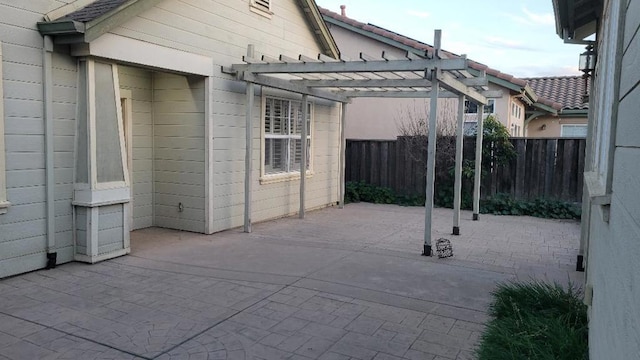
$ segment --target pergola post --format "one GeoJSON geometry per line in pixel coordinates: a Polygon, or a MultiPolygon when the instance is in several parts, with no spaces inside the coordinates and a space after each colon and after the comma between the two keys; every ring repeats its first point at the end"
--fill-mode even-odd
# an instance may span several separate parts
{"type": "Polygon", "coordinates": [[[455,166],[454,195],[454,214],[452,235],[460,235],[460,213],[461,203],[462,181],[463,146],[464,138],[464,118],[465,96],[461,95],[458,99],[457,126],[456,133],[456,143],[455,166]]]}
{"type": "Polygon", "coordinates": [[[339,193],[340,199],[339,208],[342,209],[344,208],[345,198],[345,184],[346,178],[345,174],[346,172],[345,168],[346,164],[346,136],[345,129],[346,125],[347,103],[342,103],[341,119],[340,126],[340,150],[339,169],[340,195],[339,193]]]}
{"type": "MultiPolygon", "coordinates": [[[[427,166],[426,185],[425,218],[424,241],[423,256],[431,256],[432,252],[431,238],[433,201],[435,176],[435,167],[437,132],[437,108],[439,87],[437,78],[434,75],[432,82],[430,105],[429,125],[428,134],[427,166]]],[[[432,70],[437,72],[437,69],[432,70]]]]}
{"type": "MultiPolygon", "coordinates": [[[[245,159],[245,180],[244,218],[244,232],[251,233],[252,229],[251,227],[252,191],[253,153],[253,122],[254,92],[254,84],[250,82],[246,82],[246,136],[245,159]]],[[[247,50],[247,56],[252,57],[254,56],[254,45],[249,44],[247,50]]]]}
{"type": "Polygon", "coordinates": [[[473,220],[476,221],[479,219],[479,212],[480,190],[481,181],[482,161],[482,155],[483,146],[482,148],[483,138],[483,128],[484,106],[480,104],[477,108],[478,114],[477,126],[475,163],[474,180],[473,203],[473,220]]]}
{"type": "MultiPolygon", "coordinates": [[[[428,135],[427,168],[426,183],[425,220],[423,256],[432,256],[432,218],[435,172],[436,145],[437,137],[437,107],[439,95],[439,82],[437,74],[441,70],[433,67],[431,75],[431,88],[430,109],[428,135]]],[[[435,30],[434,41],[434,59],[439,55],[441,39],[441,30],[435,30]]]]}
{"type": "Polygon", "coordinates": [[[302,99],[301,142],[301,152],[300,175],[300,204],[299,215],[300,219],[304,219],[305,215],[305,187],[306,181],[307,159],[307,132],[308,134],[307,118],[309,117],[308,104],[308,96],[303,94],[302,99]]]}

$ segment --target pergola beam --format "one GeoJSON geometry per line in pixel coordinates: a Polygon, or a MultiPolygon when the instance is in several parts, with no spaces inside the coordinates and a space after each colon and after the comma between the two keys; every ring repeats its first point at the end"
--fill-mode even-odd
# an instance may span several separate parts
{"type": "MultiPolygon", "coordinates": [[[[367,90],[359,91],[335,91],[335,93],[348,98],[357,98],[361,97],[378,98],[429,98],[431,95],[431,91],[404,91],[400,90],[376,91],[367,90]]],[[[486,98],[500,98],[502,95],[502,91],[498,90],[490,90],[488,91],[479,92],[486,98]]],[[[445,91],[439,91],[439,98],[458,98],[458,96],[455,92],[445,91]]]]}
{"type": "Polygon", "coordinates": [[[243,71],[251,73],[270,74],[322,73],[328,73],[387,72],[422,71],[429,69],[438,68],[444,71],[459,70],[463,70],[467,68],[467,60],[463,58],[445,59],[386,60],[366,61],[355,61],[312,63],[272,63],[266,64],[258,60],[246,57],[242,59],[248,64],[236,64],[232,66],[233,70],[241,72],[243,71]]]}
{"type": "MultiPolygon", "coordinates": [[[[303,86],[314,88],[337,88],[341,87],[358,88],[375,88],[398,87],[406,88],[411,87],[430,87],[431,83],[430,79],[421,78],[419,79],[382,79],[360,80],[333,80],[329,79],[315,80],[291,80],[292,83],[303,86]]],[[[466,86],[486,86],[487,82],[487,78],[466,78],[464,79],[459,79],[457,80],[466,86]]]]}
{"type": "Polygon", "coordinates": [[[488,101],[486,97],[479,92],[472,88],[467,86],[449,73],[442,72],[438,72],[436,76],[444,88],[467,97],[471,100],[479,104],[486,105],[488,101]]]}
{"type": "Polygon", "coordinates": [[[298,85],[288,80],[244,72],[237,73],[237,79],[268,87],[280,89],[304,95],[307,95],[332,101],[341,102],[349,102],[348,98],[338,93],[298,85]]]}

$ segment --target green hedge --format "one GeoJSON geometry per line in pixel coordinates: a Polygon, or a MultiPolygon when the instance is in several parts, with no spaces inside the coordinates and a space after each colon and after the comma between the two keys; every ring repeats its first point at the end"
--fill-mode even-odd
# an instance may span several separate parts
{"type": "MultiPolygon", "coordinates": [[[[581,208],[579,204],[549,199],[523,200],[517,200],[505,194],[499,194],[493,197],[480,200],[480,212],[484,214],[532,216],[541,218],[564,219],[581,219],[581,208]]],[[[404,206],[425,206],[425,197],[396,195],[392,189],[375,186],[361,182],[347,182],[346,186],[345,203],[358,202],[366,202],[382,204],[396,204],[404,206]]],[[[453,200],[453,191],[449,189],[438,191],[434,199],[435,206],[452,208],[453,200]]],[[[462,209],[470,210],[472,206],[472,196],[463,191],[461,205],[462,209]]]]}

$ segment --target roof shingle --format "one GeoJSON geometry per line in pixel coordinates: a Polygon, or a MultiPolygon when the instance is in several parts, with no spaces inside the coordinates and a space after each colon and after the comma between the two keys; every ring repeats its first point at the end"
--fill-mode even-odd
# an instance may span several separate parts
{"type": "Polygon", "coordinates": [[[65,17],[75,21],[82,22],[88,22],[96,19],[130,0],[96,0],[96,1],[78,10],[73,12],[65,17]]]}
{"type": "MultiPolygon", "coordinates": [[[[427,44],[372,24],[366,24],[321,7],[319,7],[321,14],[328,17],[361,29],[387,38],[418,50],[425,51],[433,51],[433,47],[427,44]]],[[[489,67],[485,65],[472,60],[468,60],[469,67],[479,71],[485,70],[487,74],[506,81],[519,87],[523,88],[527,85],[527,81],[525,80],[489,67]]],[[[534,90],[538,97],[538,102],[558,110],[562,108],[562,103],[545,97],[534,90]]],[[[452,57],[459,57],[459,55],[443,50],[444,53],[452,57]]]]}
{"type": "Polygon", "coordinates": [[[585,80],[580,76],[562,76],[558,77],[550,77],[528,78],[525,79],[533,90],[540,96],[562,104],[562,110],[583,110],[588,109],[588,103],[584,102],[583,96],[585,92],[585,80]]]}

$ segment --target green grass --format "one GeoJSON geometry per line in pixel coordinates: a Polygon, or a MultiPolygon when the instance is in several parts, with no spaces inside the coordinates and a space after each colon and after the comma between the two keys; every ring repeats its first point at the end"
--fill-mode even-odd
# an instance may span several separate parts
{"type": "Polygon", "coordinates": [[[512,283],[500,285],[493,295],[494,300],[490,308],[490,314],[493,318],[488,325],[483,335],[477,352],[478,360],[509,360],[524,359],[547,360],[582,360],[587,359],[588,348],[587,343],[588,333],[586,307],[582,302],[581,292],[570,284],[567,290],[556,284],[553,285],[539,282],[531,283],[512,283]]]}

